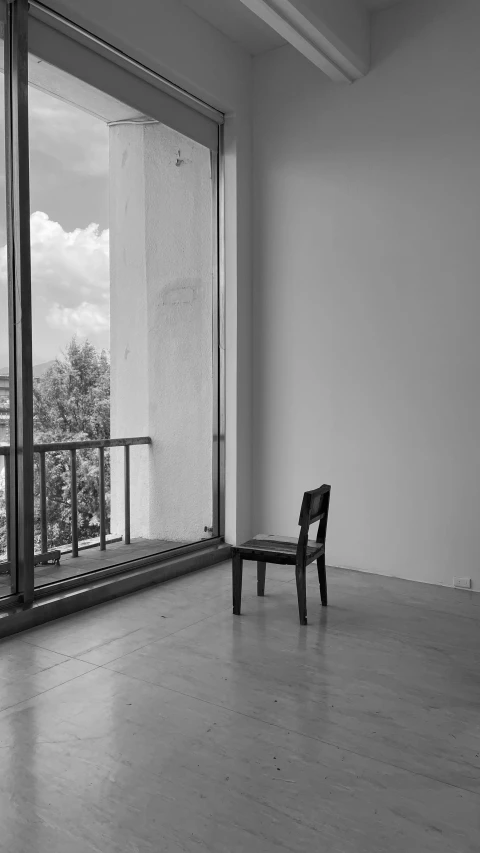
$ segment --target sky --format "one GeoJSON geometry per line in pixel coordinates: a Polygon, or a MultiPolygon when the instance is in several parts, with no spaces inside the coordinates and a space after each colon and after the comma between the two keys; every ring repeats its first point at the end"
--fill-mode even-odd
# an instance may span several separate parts
{"type": "MultiPolygon", "coordinates": [[[[29,87],[30,172],[33,354],[33,364],[39,364],[59,356],[74,334],[90,340],[98,347],[109,348],[109,246],[108,223],[108,125],[101,120],[42,91],[29,87]]],[[[7,262],[5,224],[5,178],[3,108],[3,87],[0,87],[0,256],[0,369],[8,364],[7,310],[7,262]]]]}

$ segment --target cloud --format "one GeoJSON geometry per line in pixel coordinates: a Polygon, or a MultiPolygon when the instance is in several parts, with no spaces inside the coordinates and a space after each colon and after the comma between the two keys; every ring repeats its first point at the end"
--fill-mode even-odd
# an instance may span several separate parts
{"type": "Polygon", "coordinates": [[[110,322],[108,308],[107,306],[97,306],[87,302],[83,302],[76,308],[68,308],[55,303],[49,311],[46,317],[46,321],[53,329],[64,329],[69,331],[73,335],[79,335],[84,337],[88,337],[93,334],[109,330],[110,322]]]}
{"type": "MultiPolygon", "coordinates": [[[[33,210],[46,210],[53,219],[60,222],[70,230],[78,224],[83,225],[92,221],[108,225],[109,149],[109,130],[106,122],[51,94],[29,85],[29,143],[30,165],[30,196],[33,210]]],[[[0,132],[0,199],[5,190],[5,163],[3,134],[0,132]]],[[[6,242],[5,203],[0,205],[0,247],[6,242]]],[[[0,116],[3,112],[4,95],[0,86],[0,116]]]]}
{"type": "Polygon", "coordinates": [[[60,223],[50,220],[46,213],[38,211],[31,215],[30,223],[31,237],[32,291],[47,296],[50,302],[57,302],[72,307],[83,301],[91,301],[95,302],[108,300],[109,288],[109,230],[100,231],[98,226],[94,222],[83,229],[78,228],[70,232],[64,230],[60,223]]]}
{"type": "MultiPolygon", "coordinates": [[[[109,347],[109,294],[110,288],[109,265],[109,233],[107,229],[102,231],[93,223],[84,228],[77,228],[70,232],[65,230],[61,224],[50,219],[46,213],[38,211],[31,215],[32,308],[34,355],[34,364],[53,358],[63,350],[74,334],[89,338],[96,346],[109,347]]],[[[0,251],[0,312],[3,306],[2,292],[6,294],[7,260],[6,245],[0,251]]]]}

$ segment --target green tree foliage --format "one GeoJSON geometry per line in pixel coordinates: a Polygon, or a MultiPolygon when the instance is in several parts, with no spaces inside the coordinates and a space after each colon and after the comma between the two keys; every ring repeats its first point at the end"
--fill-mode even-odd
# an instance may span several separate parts
{"type": "MultiPolygon", "coordinates": [[[[107,351],[98,352],[88,340],[81,342],[74,337],[61,358],[57,358],[42,376],[34,381],[33,397],[34,411],[34,444],[110,438],[110,363],[107,351]]],[[[70,453],[62,450],[46,453],[48,548],[57,547],[71,542],[71,486],[70,453]]],[[[77,484],[78,534],[80,540],[99,536],[99,470],[97,449],[77,450],[77,484]]],[[[40,493],[39,456],[35,453],[35,478],[34,489],[35,511],[35,551],[41,551],[40,493]]],[[[0,556],[6,553],[5,494],[0,483],[0,556]]],[[[107,532],[109,528],[110,458],[107,450],[105,456],[105,471],[107,532]]]]}

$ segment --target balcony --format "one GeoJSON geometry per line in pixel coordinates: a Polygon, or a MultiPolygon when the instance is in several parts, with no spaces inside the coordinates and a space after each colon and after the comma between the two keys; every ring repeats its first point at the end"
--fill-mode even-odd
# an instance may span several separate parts
{"type": "MultiPolygon", "coordinates": [[[[40,529],[40,541],[35,554],[35,586],[41,586],[68,579],[73,576],[78,577],[100,570],[139,560],[177,548],[189,543],[181,540],[149,538],[131,535],[131,448],[152,445],[151,437],[146,436],[99,440],[57,442],[33,445],[37,463],[39,497],[36,527],[40,529]],[[71,524],[70,542],[61,543],[53,540],[49,524],[47,505],[48,480],[47,473],[47,455],[53,453],[68,453],[70,469],[70,492],[69,501],[71,524]],[[100,535],[89,539],[79,539],[78,522],[78,498],[79,494],[77,473],[79,456],[86,450],[98,450],[98,512],[100,535]],[[123,448],[123,531],[110,532],[105,477],[105,451],[113,448],[123,448]]],[[[10,584],[10,544],[8,532],[8,511],[10,495],[9,468],[7,462],[10,452],[9,446],[0,446],[0,462],[5,471],[6,515],[0,522],[7,531],[7,552],[0,561],[0,596],[7,594],[10,584]]]]}
{"type": "MultiPolygon", "coordinates": [[[[212,122],[208,136],[166,124],[141,96],[139,104],[121,101],[122,90],[103,91],[33,52],[26,58],[29,118],[33,126],[29,177],[49,189],[36,198],[23,239],[31,264],[31,287],[25,278],[25,298],[29,310],[18,309],[31,325],[27,370],[8,373],[25,347],[4,311],[0,321],[0,406],[4,405],[4,421],[0,420],[0,484],[0,595],[2,608],[33,599],[33,580],[38,587],[100,571],[112,569],[188,545],[199,551],[223,534],[224,430],[224,354],[222,309],[220,190],[217,122],[212,122]],[[9,396],[12,409],[12,440],[31,451],[33,426],[34,464],[30,452],[25,454],[25,476],[19,476],[10,524],[20,544],[17,555],[7,542],[4,497],[10,486],[7,482],[9,396]],[[75,161],[60,135],[46,175],[36,154],[46,111],[70,138],[75,136],[75,161]],[[23,573],[21,554],[30,554],[34,518],[35,568],[23,573]],[[85,180],[78,165],[87,163],[92,186],[85,201],[85,180]],[[62,199],[60,214],[53,201],[62,199]],[[140,436],[112,440],[110,436],[140,436]]],[[[3,298],[16,307],[20,295],[6,279],[3,298]]]]}

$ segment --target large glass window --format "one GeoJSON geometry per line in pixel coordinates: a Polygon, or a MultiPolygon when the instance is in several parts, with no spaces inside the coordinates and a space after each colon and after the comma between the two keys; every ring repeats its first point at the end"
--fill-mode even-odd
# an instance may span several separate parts
{"type": "MultiPolygon", "coordinates": [[[[182,122],[163,123],[152,86],[145,83],[148,101],[136,94],[138,79],[125,102],[102,90],[46,59],[43,49],[28,55],[28,95],[33,401],[34,586],[38,587],[140,560],[219,536],[218,394],[219,388],[216,329],[218,320],[218,241],[217,154],[200,134],[187,135],[180,130],[182,122]],[[135,101],[153,104],[152,114],[145,114],[135,101]]],[[[2,442],[9,438],[0,434],[0,573],[7,563],[4,472],[2,442]]],[[[0,318],[0,431],[2,412],[2,376],[8,391],[8,332],[4,310],[0,318]]],[[[0,282],[0,308],[5,303],[6,275],[0,282]]]]}

